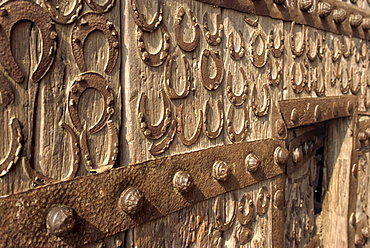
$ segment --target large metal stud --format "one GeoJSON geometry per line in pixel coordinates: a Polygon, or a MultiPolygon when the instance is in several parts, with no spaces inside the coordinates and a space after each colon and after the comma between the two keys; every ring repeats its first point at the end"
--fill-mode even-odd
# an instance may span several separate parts
{"type": "Polygon", "coordinates": [[[176,190],[181,193],[186,193],[190,191],[193,187],[194,185],[193,180],[191,176],[188,172],[184,171],[177,171],[173,178],[173,185],[176,190]]]}
{"type": "Polygon", "coordinates": [[[58,206],[51,209],[47,215],[46,220],[46,225],[48,233],[55,236],[60,237],[68,235],[68,234],[73,232],[76,228],[77,224],[77,215],[73,208],[63,205],[62,206],[58,206]]]}
{"type": "Polygon", "coordinates": [[[298,163],[298,162],[302,161],[303,157],[303,153],[301,148],[299,147],[300,148],[295,148],[293,152],[293,161],[294,163],[298,163]]]}
{"type": "Polygon", "coordinates": [[[127,187],[121,194],[118,203],[118,205],[125,213],[130,214],[135,214],[137,213],[143,208],[145,200],[143,192],[138,188],[136,187],[127,187]]]}
{"type": "Polygon", "coordinates": [[[261,160],[255,155],[251,153],[249,154],[248,154],[245,160],[245,164],[246,168],[247,171],[252,173],[257,171],[261,166],[261,160]]]}
{"type": "Polygon", "coordinates": [[[332,7],[329,3],[321,2],[318,5],[318,13],[320,18],[324,18],[330,15],[332,11],[333,8],[332,7]]]}
{"type": "Polygon", "coordinates": [[[220,161],[216,161],[213,165],[212,174],[213,178],[214,178],[219,181],[226,181],[230,176],[232,172],[230,167],[226,162],[220,161]]]}
{"type": "Polygon", "coordinates": [[[363,19],[362,15],[358,14],[351,14],[349,18],[350,25],[354,28],[355,28],[361,25],[361,24],[363,20],[363,19]]]}
{"type": "Polygon", "coordinates": [[[343,22],[347,17],[347,13],[346,10],[342,9],[335,9],[333,12],[333,19],[335,23],[339,24],[343,22]]]}
{"type": "Polygon", "coordinates": [[[279,146],[279,147],[276,148],[274,152],[274,161],[278,164],[282,165],[287,163],[288,161],[289,156],[289,152],[287,148],[279,146]]]}

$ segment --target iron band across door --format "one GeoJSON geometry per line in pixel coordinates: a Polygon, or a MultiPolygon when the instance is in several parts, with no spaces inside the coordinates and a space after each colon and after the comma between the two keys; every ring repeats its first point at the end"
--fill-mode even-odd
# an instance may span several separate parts
{"type": "Polygon", "coordinates": [[[250,142],[232,144],[174,156],[160,158],[155,160],[111,170],[105,172],[39,187],[35,189],[5,197],[0,203],[0,209],[2,213],[1,224],[7,227],[0,239],[0,247],[11,242],[18,247],[24,247],[27,243],[31,243],[38,247],[72,245],[77,246],[103,238],[169,214],[215,196],[254,184],[263,180],[271,179],[285,172],[285,164],[274,162],[282,160],[277,157],[277,150],[284,146],[284,140],[268,139],[250,142]],[[75,227],[73,231],[67,228],[61,233],[57,232],[52,223],[45,227],[46,216],[52,213],[57,214],[61,211],[73,212],[75,227]],[[217,177],[215,171],[219,170],[220,162],[229,169],[226,177],[217,177]],[[248,155],[253,153],[258,154],[253,162],[259,165],[254,171],[249,169],[251,162],[248,155]],[[184,187],[188,190],[178,190],[184,187]]]}

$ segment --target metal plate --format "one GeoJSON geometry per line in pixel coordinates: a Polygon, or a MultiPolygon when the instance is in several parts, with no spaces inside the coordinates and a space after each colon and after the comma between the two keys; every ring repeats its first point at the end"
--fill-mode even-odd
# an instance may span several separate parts
{"type": "Polygon", "coordinates": [[[2,198],[0,202],[0,209],[2,216],[0,223],[5,227],[0,238],[0,246],[24,247],[29,246],[38,247],[77,246],[103,238],[169,214],[209,198],[271,178],[284,173],[286,165],[277,165],[274,161],[274,152],[277,147],[284,146],[284,141],[268,139],[253,142],[239,143],[217,147],[185,154],[172,156],[112,170],[46,186],[2,198]],[[64,237],[58,237],[47,234],[45,223],[46,217],[51,208],[59,205],[65,205],[74,209],[78,216],[78,223],[76,231],[64,237]],[[120,194],[129,187],[137,187],[142,191],[145,197],[145,203],[140,213],[128,215],[118,207],[120,194]],[[172,183],[174,175],[179,171],[187,171],[193,179],[194,187],[188,192],[182,194],[175,190],[172,183]],[[218,181],[213,178],[212,173],[213,164],[217,161],[223,161],[230,167],[232,173],[226,181],[218,181]],[[252,153],[259,158],[260,166],[253,172],[247,172],[245,164],[245,158],[252,153]]]}

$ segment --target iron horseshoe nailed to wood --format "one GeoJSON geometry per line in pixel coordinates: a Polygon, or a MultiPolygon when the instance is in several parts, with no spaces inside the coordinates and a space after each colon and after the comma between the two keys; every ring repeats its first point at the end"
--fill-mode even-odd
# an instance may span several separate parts
{"type": "Polygon", "coordinates": [[[256,84],[253,85],[252,92],[252,100],[251,98],[252,104],[252,109],[253,111],[256,116],[261,117],[267,115],[269,109],[270,103],[270,95],[269,88],[266,83],[262,85],[263,97],[263,105],[260,107],[257,106],[257,84],[260,84],[261,80],[260,76],[259,76],[256,84]]]}
{"type": "Polygon", "coordinates": [[[95,2],[97,1],[91,0],[85,0],[85,1],[90,8],[94,11],[98,13],[102,13],[107,12],[114,6],[115,2],[115,0],[106,0],[104,4],[99,4],[95,2]]]}
{"type": "Polygon", "coordinates": [[[188,11],[190,19],[192,23],[192,29],[194,33],[194,37],[192,41],[190,42],[185,42],[181,33],[181,29],[180,27],[183,17],[185,14],[185,9],[181,6],[178,10],[174,23],[174,29],[176,41],[179,47],[183,50],[189,52],[195,50],[199,43],[200,39],[200,30],[199,25],[200,24],[196,23],[196,19],[193,13],[190,9],[188,11]]]}
{"type": "Polygon", "coordinates": [[[82,95],[86,90],[91,88],[99,91],[102,96],[104,100],[104,110],[98,122],[94,126],[89,129],[89,133],[92,134],[96,133],[103,129],[110,118],[110,116],[114,114],[114,99],[112,90],[108,81],[102,76],[97,73],[93,72],[89,72],[78,75],[72,85],[68,97],[68,101],[69,105],[68,109],[70,117],[74,126],[79,132],[83,132],[83,127],[80,120],[78,116],[78,106],[80,99],[82,95]]]}
{"type": "MultiPolygon", "coordinates": [[[[70,134],[71,142],[71,149],[73,153],[73,157],[68,175],[63,179],[61,180],[66,180],[74,178],[79,168],[80,158],[80,149],[78,145],[78,139],[72,128],[67,124],[65,123],[61,123],[60,126],[64,129],[70,134]]],[[[37,185],[44,185],[53,183],[59,181],[59,180],[46,176],[36,171],[27,157],[24,157],[24,161],[23,166],[26,173],[29,178],[37,185]]]]}
{"type": "Polygon", "coordinates": [[[160,141],[156,144],[153,143],[150,147],[149,150],[152,155],[158,155],[164,152],[168,149],[174,138],[176,133],[177,128],[177,124],[176,120],[172,120],[170,128],[166,136],[160,141]]]}
{"type": "Polygon", "coordinates": [[[233,125],[234,113],[234,108],[236,108],[235,106],[231,105],[230,105],[228,110],[227,117],[227,130],[228,136],[231,142],[240,142],[244,140],[246,136],[248,131],[249,121],[248,109],[247,108],[244,104],[242,107],[243,107],[244,117],[243,125],[241,131],[238,133],[236,133],[236,132],[233,125]]]}
{"type": "Polygon", "coordinates": [[[201,133],[203,121],[203,113],[201,109],[199,109],[198,120],[197,128],[196,129],[193,134],[190,138],[186,138],[185,136],[182,117],[183,113],[183,108],[184,104],[180,104],[177,108],[176,115],[177,129],[177,133],[179,138],[184,145],[189,146],[195,143],[198,139],[201,133]]]}
{"type": "Polygon", "coordinates": [[[81,72],[87,72],[87,67],[85,62],[83,50],[85,41],[89,34],[96,30],[102,31],[108,42],[109,48],[108,62],[105,68],[105,72],[109,74],[112,72],[116,64],[118,57],[119,44],[117,36],[119,35],[115,28],[113,23],[106,18],[103,14],[93,13],[90,12],[83,15],[78,19],[74,27],[72,34],[72,51],[76,62],[81,72]]]}
{"type": "Polygon", "coordinates": [[[252,221],[254,217],[255,209],[251,195],[248,193],[244,193],[246,194],[243,194],[242,198],[239,203],[237,214],[237,218],[240,224],[243,225],[247,225],[252,221]],[[246,204],[247,204],[248,209],[248,213],[247,214],[243,214],[244,209],[246,204]]]}
{"type": "Polygon", "coordinates": [[[60,8],[56,6],[54,1],[47,0],[43,0],[44,3],[49,12],[51,18],[56,22],[62,24],[69,24],[74,22],[78,17],[83,7],[82,0],[75,0],[73,4],[72,3],[73,8],[66,13],[61,13],[60,8]]]}
{"type": "Polygon", "coordinates": [[[290,44],[291,50],[293,54],[293,55],[298,57],[302,55],[305,49],[306,36],[305,25],[302,25],[301,40],[301,47],[297,50],[296,44],[294,36],[294,28],[295,24],[294,20],[291,24],[291,27],[289,35],[290,39],[290,44]]]}
{"type": "Polygon", "coordinates": [[[185,68],[185,84],[184,89],[181,94],[177,94],[171,85],[172,78],[171,76],[172,74],[173,56],[169,55],[168,60],[166,64],[165,75],[165,81],[166,89],[170,99],[179,99],[186,98],[188,95],[190,91],[190,65],[185,55],[182,56],[183,61],[185,68]]]}
{"type": "Polygon", "coordinates": [[[217,197],[215,201],[214,208],[213,208],[216,227],[220,232],[224,232],[230,229],[234,222],[235,218],[235,213],[237,206],[234,193],[231,193],[231,200],[233,204],[232,214],[230,220],[226,221],[227,220],[223,221],[222,220],[221,214],[224,213],[225,216],[226,214],[226,202],[224,205],[225,208],[222,211],[221,206],[221,201],[220,197],[217,197]]]}
{"type": "Polygon", "coordinates": [[[274,57],[276,58],[281,57],[282,53],[283,54],[285,46],[284,45],[284,35],[283,35],[281,30],[279,30],[280,42],[279,47],[276,48],[274,42],[275,41],[274,34],[274,30],[271,30],[269,36],[269,48],[273,56],[274,57]]]}
{"type": "Polygon", "coordinates": [[[11,41],[11,31],[13,26],[20,20],[26,20],[30,21],[36,25],[41,35],[42,42],[41,57],[38,64],[31,77],[33,81],[37,82],[41,80],[48,71],[54,60],[57,43],[57,34],[55,30],[55,27],[50,18],[47,11],[39,5],[32,1],[15,0],[4,3],[0,7],[2,9],[1,22],[1,27],[3,31],[0,34],[0,54],[1,58],[0,62],[6,72],[15,82],[19,83],[23,82],[25,76],[17,64],[13,56],[10,45],[11,41]]]}
{"type": "Polygon", "coordinates": [[[208,99],[205,104],[204,116],[203,120],[204,120],[203,124],[204,132],[208,138],[213,139],[218,138],[221,133],[223,126],[224,116],[222,108],[222,104],[221,100],[217,100],[217,107],[219,122],[218,126],[215,131],[211,131],[209,126],[208,119],[208,115],[209,109],[210,107],[208,99]]]}
{"type": "Polygon", "coordinates": [[[262,215],[266,214],[269,207],[270,201],[270,194],[265,186],[263,186],[259,191],[257,199],[257,211],[258,215],[262,216],[262,215]],[[265,203],[263,205],[263,201],[264,199],[265,203]]]}
{"type": "Polygon", "coordinates": [[[216,17],[216,28],[217,26],[216,32],[215,34],[211,34],[209,30],[208,23],[208,12],[205,12],[203,18],[203,26],[205,33],[205,37],[208,44],[215,46],[221,43],[224,35],[224,25],[222,24],[221,15],[222,14],[217,14],[216,17]]]}
{"type": "Polygon", "coordinates": [[[233,33],[232,31],[229,35],[228,42],[228,46],[230,57],[234,60],[238,61],[244,57],[245,55],[246,50],[245,47],[245,41],[242,33],[239,29],[238,33],[240,38],[240,47],[238,51],[235,51],[233,37],[233,33]]]}
{"type": "Polygon", "coordinates": [[[157,0],[157,10],[154,16],[152,21],[149,23],[147,22],[146,18],[143,14],[139,13],[137,0],[130,0],[129,7],[130,5],[130,11],[132,15],[135,22],[140,29],[144,31],[153,32],[159,26],[161,22],[163,17],[162,14],[162,2],[159,0],[157,0]]]}
{"type": "Polygon", "coordinates": [[[223,62],[218,50],[214,51],[215,50],[211,50],[205,49],[202,54],[201,63],[201,70],[202,82],[205,88],[210,91],[215,90],[218,88],[222,81],[224,73],[223,62]],[[208,70],[208,62],[210,56],[214,60],[216,67],[216,75],[212,78],[211,79],[209,74],[210,74],[208,70]]]}
{"type": "Polygon", "coordinates": [[[161,93],[163,104],[163,114],[159,124],[155,125],[150,125],[152,124],[147,123],[146,112],[146,107],[147,97],[145,93],[143,92],[140,97],[138,111],[138,119],[140,127],[141,130],[145,137],[149,139],[158,139],[162,137],[167,131],[168,128],[171,123],[171,110],[169,101],[166,94],[162,88],[161,93]]]}
{"type": "Polygon", "coordinates": [[[229,70],[227,77],[226,95],[229,100],[233,105],[238,106],[242,105],[245,101],[247,99],[247,95],[249,90],[249,84],[246,73],[242,67],[240,67],[240,71],[242,75],[243,81],[243,89],[241,94],[240,95],[236,95],[232,90],[232,75],[229,70]]]}
{"type": "Polygon", "coordinates": [[[255,30],[252,34],[250,42],[250,59],[253,65],[259,68],[260,68],[264,67],[267,61],[268,57],[268,50],[266,42],[267,40],[266,34],[262,31],[258,29],[259,30],[255,30]],[[257,49],[256,51],[255,44],[256,42],[258,37],[260,37],[262,39],[263,47],[261,54],[258,54],[257,49]]]}

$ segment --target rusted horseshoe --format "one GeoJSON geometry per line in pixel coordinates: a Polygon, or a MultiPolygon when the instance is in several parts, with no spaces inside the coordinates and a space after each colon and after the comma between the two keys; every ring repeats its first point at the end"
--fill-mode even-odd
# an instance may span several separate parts
{"type": "Polygon", "coordinates": [[[80,139],[81,143],[81,150],[84,163],[87,170],[87,171],[95,173],[96,172],[102,172],[111,169],[114,165],[117,158],[119,141],[118,138],[118,132],[116,127],[112,120],[109,120],[105,123],[107,124],[109,141],[108,146],[108,160],[105,164],[101,165],[97,165],[96,168],[93,168],[93,162],[91,159],[90,152],[88,147],[86,130],[82,131],[80,139]]]}
{"type": "Polygon", "coordinates": [[[356,74],[356,75],[360,75],[358,76],[358,80],[356,80],[355,79],[353,75],[353,67],[351,67],[349,76],[348,73],[348,69],[347,71],[348,79],[350,87],[351,92],[354,96],[355,95],[359,92],[361,88],[362,80],[361,71],[357,71],[356,74]],[[354,85],[354,82],[356,81],[357,83],[355,87],[354,85]]]}
{"type": "Polygon", "coordinates": [[[292,53],[297,57],[302,55],[305,49],[305,43],[306,39],[305,37],[306,33],[305,29],[305,25],[302,25],[302,32],[301,43],[302,43],[300,48],[297,51],[296,44],[294,36],[294,28],[295,24],[294,20],[291,24],[291,27],[289,35],[290,37],[290,45],[292,53]]]}
{"type": "Polygon", "coordinates": [[[239,29],[238,33],[240,38],[240,47],[238,51],[235,51],[233,39],[233,33],[232,31],[229,35],[228,42],[228,47],[230,56],[232,59],[237,61],[244,57],[245,55],[246,50],[245,49],[245,41],[242,33],[239,29]]]}
{"type": "Polygon", "coordinates": [[[95,0],[85,0],[85,1],[90,8],[94,11],[98,13],[103,13],[107,12],[114,6],[115,0],[105,0],[107,1],[103,4],[99,4],[94,1],[95,0]]]}
{"type": "Polygon", "coordinates": [[[149,23],[147,22],[146,18],[143,14],[139,13],[137,0],[130,0],[130,11],[132,15],[135,22],[140,29],[144,31],[152,32],[159,26],[161,22],[163,17],[162,14],[162,2],[159,0],[157,0],[157,10],[154,16],[152,21],[149,23]]]}
{"type": "Polygon", "coordinates": [[[340,61],[341,60],[337,61],[335,67],[335,71],[332,73],[334,74],[332,79],[331,82],[331,86],[333,87],[335,86],[337,81],[339,81],[341,85],[341,87],[343,86],[342,83],[343,68],[340,67],[340,61]],[[341,68],[341,72],[339,72],[339,68],[341,68]]]}
{"type": "Polygon", "coordinates": [[[264,97],[263,98],[263,103],[262,107],[259,108],[257,105],[257,98],[256,100],[257,94],[257,84],[260,84],[261,80],[260,75],[259,77],[256,84],[253,85],[252,92],[252,100],[251,98],[252,104],[252,109],[255,115],[259,117],[261,117],[267,115],[269,109],[270,103],[270,96],[269,89],[267,85],[268,84],[263,84],[262,89],[264,97]]]}
{"type": "Polygon", "coordinates": [[[327,79],[325,75],[325,69],[323,66],[321,74],[322,76],[321,80],[316,80],[314,86],[313,84],[314,90],[317,96],[319,96],[319,97],[324,95],[326,88],[326,84],[328,80],[327,79]],[[318,84],[319,81],[323,82],[321,83],[321,87],[319,89],[318,84]]]}
{"type": "Polygon", "coordinates": [[[320,49],[320,45],[318,37],[318,33],[315,29],[315,36],[314,41],[315,39],[315,45],[313,46],[317,48],[314,50],[314,54],[312,54],[310,41],[309,40],[310,35],[309,34],[309,29],[306,29],[307,34],[306,35],[307,40],[306,41],[306,53],[308,60],[312,62],[318,57],[318,53],[320,49]]]}
{"type": "Polygon", "coordinates": [[[18,119],[16,118],[11,118],[9,125],[10,126],[12,135],[10,149],[5,159],[1,162],[0,163],[0,177],[6,175],[13,166],[17,163],[22,148],[21,139],[22,141],[22,136],[20,124],[18,119]]]}
{"type": "Polygon", "coordinates": [[[300,67],[300,81],[298,84],[295,79],[296,75],[296,63],[293,63],[290,73],[291,85],[294,92],[294,93],[299,94],[302,92],[307,81],[306,73],[306,69],[303,63],[299,63],[300,67]]]}
{"type": "Polygon", "coordinates": [[[137,31],[138,36],[137,39],[137,45],[140,56],[143,62],[148,65],[153,67],[157,67],[163,64],[164,62],[167,58],[169,50],[170,45],[169,41],[170,37],[168,33],[165,29],[161,27],[160,29],[161,31],[163,36],[161,49],[156,53],[152,54],[147,51],[145,47],[143,36],[143,31],[139,29],[137,31]]]}
{"type": "Polygon", "coordinates": [[[309,75],[309,79],[308,77],[306,83],[304,86],[304,88],[307,93],[311,93],[312,91],[313,85],[317,84],[317,68],[312,68],[312,67],[308,69],[307,70],[309,75]]]}
{"type": "Polygon", "coordinates": [[[262,216],[263,215],[266,213],[267,213],[269,206],[270,202],[270,198],[271,196],[267,189],[267,187],[263,186],[259,191],[257,199],[257,205],[256,203],[257,211],[258,215],[262,216]],[[263,200],[265,201],[265,204],[262,204],[263,200]]]}
{"type": "Polygon", "coordinates": [[[254,217],[255,209],[251,195],[249,193],[245,193],[245,195],[244,193],[241,200],[240,200],[238,209],[237,214],[237,218],[241,225],[247,225],[252,221],[254,217]],[[243,214],[244,209],[246,202],[248,207],[248,212],[247,214],[243,214]]]}
{"type": "Polygon", "coordinates": [[[60,180],[54,179],[41,174],[37,172],[34,168],[34,166],[31,166],[29,159],[26,157],[24,157],[24,161],[23,166],[26,173],[29,178],[37,185],[44,185],[54,183],[54,182],[68,180],[74,178],[79,168],[80,158],[80,149],[78,143],[78,139],[72,128],[67,124],[62,122],[59,126],[68,132],[70,136],[71,144],[71,149],[73,153],[73,156],[70,168],[68,175],[64,178],[60,180]]]}
{"type": "Polygon", "coordinates": [[[223,127],[224,117],[223,111],[222,108],[222,104],[221,100],[217,100],[216,105],[217,103],[218,115],[219,123],[217,128],[215,131],[211,131],[209,127],[208,120],[208,114],[210,106],[209,107],[209,102],[210,101],[206,100],[204,114],[203,120],[204,120],[203,124],[204,132],[208,138],[213,139],[218,138],[221,133],[223,127]]]}
{"type": "Polygon", "coordinates": [[[318,55],[317,55],[320,60],[322,60],[324,58],[326,51],[325,45],[325,41],[326,39],[324,35],[322,35],[321,39],[319,40],[321,40],[318,51],[318,55]]]}
{"type": "Polygon", "coordinates": [[[158,155],[166,151],[169,147],[174,138],[175,137],[177,124],[175,120],[172,120],[171,126],[168,133],[167,134],[161,141],[156,144],[153,143],[150,147],[150,149],[149,150],[152,155],[158,155]]]}
{"type": "Polygon", "coordinates": [[[215,201],[214,208],[213,208],[216,227],[220,232],[223,232],[229,230],[233,224],[235,217],[236,206],[236,202],[234,193],[231,193],[232,201],[234,206],[232,212],[232,217],[227,221],[222,221],[221,213],[225,213],[226,211],[226,206],[224,205],[225,208],[222,210],[221,208],[220,197],[217,197],[215,201]]]}
{"type": "Polygon", "coordinates": [[[178,95],[171,85],[172,77],[171,78],[173,61],[173,56],[169,55],[168,60],[166,64],[165,77],[165,83],[167,92],[170,99],[179,99],[186,98],[188,95],[190,91],[190,65],[185,55],[182,56],[183,61],[185,68],[185,80],[184,78],[185,84],[183,92],[179,94],[178,95]]]}
{"type": "MultiPolygon", "coordinates": [[[[56,22],[62,24],[69,24],[75,21],[78,17],[81,11],[83,6],[82,4],[82,0],[75,0],[73,4],[73,8],[66,13],[61,13],[60,8],[60,6],[55,6],[55,5],[54,1],[48,0],[43,0],[44,3],[50,14],[50,17],[56,22]]],[[[63,2],[65,6],[67,4],[63,2]]]]}
{"type": "Polygon", "coordinates": [[[104,110],[100,119],[94,126],[89,129],[89,133],[92,134],[99,132],[106,124],[111,115],[114,114],[113,102],[114,100],[112,90],[108,81],[102,76],[97,73],[93,72],[87,72],[77,76],[70,89],[68,97],[69,109],[68,107],[70,117],[73,124],[76,129],[80,132],[82,132],[83,128],[78,116],[78,106],[80,99],[82,95],[86,90],[91,88],[98,90],[103,97],[104,101],[104,110]]]}
{"type": "Polygon", "coordinates": [[[81,72],[87,71],[87,67],[85,61],[83,50],[85,41],[89,34],[96,30],[101,31],[107,39],[109,46],[109,51],[108,60],[107,64],[105,68],[105,72],[109,74],[113,71],[118,58],[119,43],[117,37],[118,33],[115,28],[112,22],[107,19],[103,14],[94,13],[90,12],[83,15],[78,19],[73,30],[72,35],[72,51],[76,62],[81,72]]]}
{"type": "Polygon", "coordinates": [[[208,14],[209,13],[205,12],[203,18],[203,27],[205,32],[205,36],[207,43],[214,46],[220,44],[224,35],[223,31],[224,29],[224,25],[222,24],[221,15],[219,14],[216,15],[216,23],[217,29],[215,34],[211,34],[209,30],[208,23],[208,14]]]}
{"type": "Polygon", "coordinates": [[[41,57],[37,66],[31,77],[33,81],[37,82],[41,80],[48,71],[54,60],[57,43],[57,35],[54,24],[52,22],[46,10],[39,5],[32,1],[27,1],[16,0],[12,1],[8,1],[0,6],[2,14],[0,18],[2,32],[0,34],[0,55],[1,59],[0,62],[6,72],[15,82],[19,83],[23,82],[25,76],[14,59],[11,49],[11,31],[14,24],[21,20],[26,20],[30,21],[36,25],[41,35],[42,41],[41,57]]]}
{"type": "Polygon", "coordinates": [[[350,75],[348,71],[348,68],[346,68],[347,77],[347,81],[348,81],[345,87],[343,83],[344,80],[342,78],[340,81],[340,89],[342,93],[343,94],[347,94],[349,92],[350,88],[350,82],[349,84],[350,79],[350,75]]]}
{"type": "Polygon", "coordinates": [[[244,104],[242,107],[243,107],[244,117],[243,125],[240,132],[238,134],[235,130],[233,125],[234,113],[234,108],[236,108],[235,106],[231,105],[230,105],[228,110],[227,117],[227,130],[228,136],[231,142],[240,142],[244,140],[246,136],[248,131],[249,121],[248,109],[247,108],[244,104]]]}
{"type": "Polygon", "coordinates": [[[352,35],[349,36],[349,43],[347,51],[345,49],[345,44],[344,46],[345,41],[344,39],[344,35],[341,36],[342,39],[340,48],[341,50],[341,52],[344,58],[348,58],[353,52],[353,48],[352,35]]]}
{"type": "Polygon", "coordinates": [[[202,110],[199,110],[198,122],[196,130],[190,138],[186,138],[184,132],[182,116],[183,112],[183,108],[184,104],[180,104],[177,108],[176,114],[177,128],[177,133],[179,138],[184,145],[189,146],[195,143],[198,139],[201,133],[203,120],[203,114],[202,110]]]}
{"type": "Polygon", "coordinates": [[[202,54],[201,63],[201,70],[202,82],[204,86],[207,90],[215,90],[218,88],[222,81],[224,73],[224,71],[222,59],[218,51],[211,50],[205,49],[202,54]],[[210,56],[214,60],[216,67],[217,72],[216,73],[215,77],[211,78],[210,79],[208,68],[208,62],[210,56]]]}
{"type": "MultiPolygon", "coordinates": [[[[355,61],[357,64],[361,61],[362,57],[362,54],[359,52],[357,47],[355,45],[354,47],[354,55],[355,61]]],[[[361,42],[362,44],[362,39],[361,42]]]]}
{"type": "Polygon", "coordinates": [[[155,125],[150,125],[152,124],[147,123],[146,108],[147,97],[145,93],[143,92],[140,97],[138,111],[138,119],[141,131],[145,136],[146,138],[153,139],[158,139],[162,137],[166,132],[171,122],[171,110],[169,101],[163,89],[161,91],[161,95],[163,103],[163,114],[161,119],[159,123],[155,125]]]}
{"type": "Polygon", "coordinates": [[[266,46],[266,35],[263,31],[259,30],[255,30],[252,34],[251,38],[250,51],[250,59],[253,65],[259,68],[262,68],[266,63],[268,58],[268,54],[266,46]],[[255,44],[258,37],[260,37],[262,40],[263,46],[262,53],[260,54],[258,54],[255,48],[255,44]]]}
{"type": "Polygon", "coordinates": [[[192,41],[190,42],[185,42],[183,39],[180,26],[184,15],[185,15],[185,9],[181,6],[178,10],[174,24],[174,29],[176,41],[178,45],[182,50],[190,52],[194,50],[195,50],[199,43],[200,39],[200,30],[199,26],[196,22],[196,19],[193,13],[190,9],[188,10],[190,19],[191,19],[193,32],[194,32],[194,37],[192,41]]]}
{"type": "Polygon", "coordinates": [[[242,67],[240,67],[240,71],[242,75],[243,81],[243,89],[241,94],[239,95],[237,95],[233,92],[232,87],[232,75],[229,70],[227,77],[226,95],[231,103],[236,106],[239,106],[243,104],[247,98],[247,94],[249,90],[249,84],[246,73],[242,67]]]}
{"type": "Polygon", "coordinates": [[[334,37],[332,40],[333,53],[332,51],[332,58],[333,62],[336,62],[341,57],[342,53],[341,45],[338,43],[340,43],[339,39],[335,39],[336,41],[335,43],[334,41],[334,37]],[[336,42],[336,46],[335,45],[336,42]],[[336,47],[336,49],[334,48],[336,47]]]}
{"type": "Polygon", "coordinates": [[[244,16],[243,20],[249,25],[253,27],[257,27],[258,25],[259,18],[257,15],[257,19],[253,20],[246,16],[244,16]]]}
{"type": "Polygon", "coordinates": [[[272,66],[272,62],[270,61],[268,65],[267,74],[268,78],[270,82],[269,85],[272,86],[277,86],[280,82],[281,81],[282,69],[278,61],[275,62],[276,71],[276,75],[274,78],[272,75],[272,70],[273,72],[272,66]]]}
{"type": "Polygon", "coordinates": [[[275,58],[281,57],[284,51],[284,35],[283,35],[281,30],[279,30],[280,42],[279,47],[277,48],[275,47],[274,42],[275,38],[274,37],[274,30],[271,30],[269,36],[269,48],[272,54],[275,58]]]}
{"type": "Polygon", "coordinates": [[[15,96],[11,84],[2,72],[0,72],[0,91],[2,99],[2,105],[5,107],[14,102],[15,96]]]}

